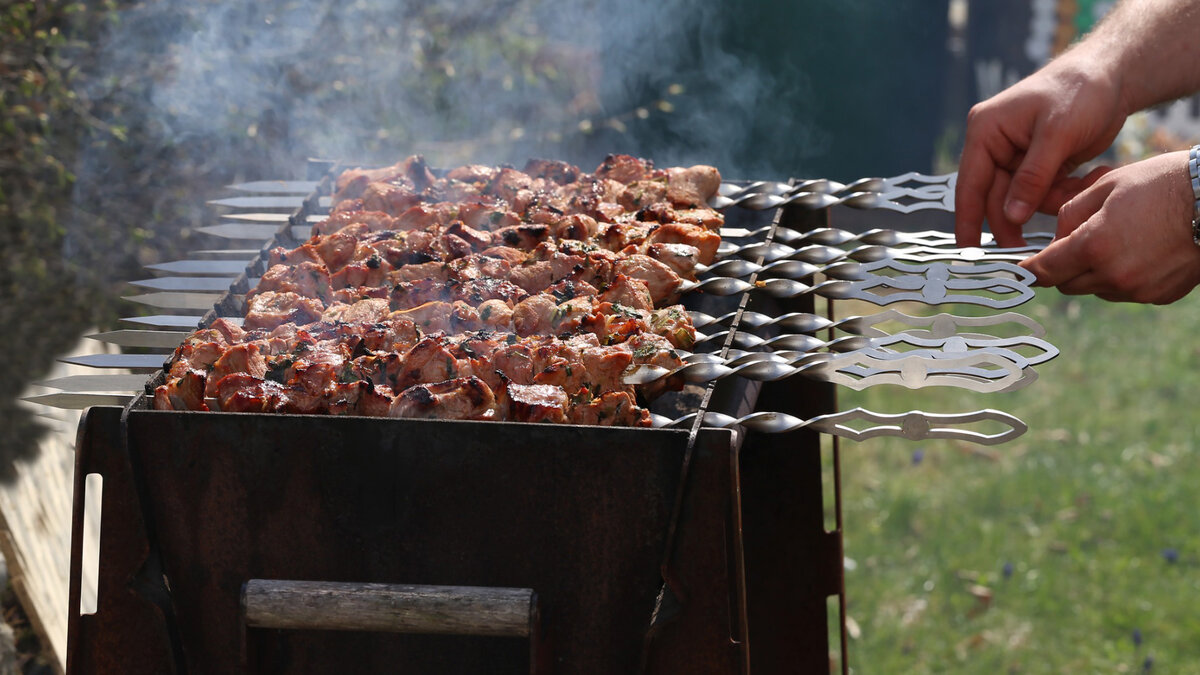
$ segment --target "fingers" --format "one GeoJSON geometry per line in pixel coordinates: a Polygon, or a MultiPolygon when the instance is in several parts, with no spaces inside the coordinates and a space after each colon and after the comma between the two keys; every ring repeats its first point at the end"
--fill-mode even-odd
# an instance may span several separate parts
{"type": "Polygon", "coordinates": [[[1061,136],[1045,129],[1035,128],[1032,139],[1019,166],[1013,174],[1010,188],[1004,203],[1004,213],[1008,220],[1016,224],[1025,224],[1033,214],[1036,207],[1044,202],[1048,192],[1058,176],[1070,152],[1060,141],[1061,136]]]}
{"type": "Polygon", "coordinates": [[[1006,248],[1017,247],[1025,245],[1020,226],[1009,221],[1004,212],[1003,204],[1011,182],[1011,175],[1008,171],[997,169],[986,199],[988,222],[998,245],[1006,248]]]}
{"type": "Polygon", "coordinates": [[[1058,290],[1066,295],[1086,295],[1093,294],[1103,298],[1125,298],[1122,294],[1099,274],[1093,271],[1088,271],[1058,285],[1058,290]]]}
{"type": "Polygon", "coordinates": [[[992,184],[996,169],[995,164],[981,144],[967,142],[961,160],[955,192],[955,229],[957,246],[963,247],[980,245],[986,202],[979,198],[987,194],[992,184]]]}
{"type": "Polygon", "coordinates": [[[1063,176],[1055,182],[1038,208],[1040,212],[1053,215],[1058,213],[1064,204],[1092,185],[1101,177],[1113,169],[1110,167],[1102,166],[1094,169],[1086,175],[1081,177],[1063,176]]]}
{"type": "Polygon", "coordinates": [[[1062,238],[1057,238],[1041,251],[1019,264],[1037,277],[1036,286],[1055,286],[1060,287],[1090,271],[1090,265],[1081,250],[1084,236],[1069,236],[1062,238]]]}
{"type": "MultiPolygon", "coordinates": [[[[1092,186],[1084,189],[1062,205],[1058,212],[1056,239],[1062,239],[1067,237],[1101,209],[1113,188],[1111,183],[1106,185],[1092,186]]],[[[1091,179],[1093,184],[1100,177],[1107,173],[1107,168],[1093,170],[1083,180],[1091,179]]]]}

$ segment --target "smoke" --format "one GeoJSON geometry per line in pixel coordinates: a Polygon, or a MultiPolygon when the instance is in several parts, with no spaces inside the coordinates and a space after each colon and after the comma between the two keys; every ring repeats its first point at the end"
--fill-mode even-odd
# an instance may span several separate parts
{"type": "Polygon", "coordinates": [[[305,157],[315,156],[365,162],[388,162],[415,151],[444,166],[460,162],[522,162],[532,155],[569,159],[589,168],[613,150],[648,155],[661,163],[707,162],[732,172],[759,167],[734,167],[752,124],[770,109],[765,103],[782,82],[723,48],[722,15],[693,0],[646,3],[633,0],[514,0],[441,3],[420,0],[265,2],[163,0],[124,11],[100,58],[116,72],[145,74],[145,122],[167,146],[201,146],[208,162],[275,167],[278,176],[296,172],[305,157]]]}

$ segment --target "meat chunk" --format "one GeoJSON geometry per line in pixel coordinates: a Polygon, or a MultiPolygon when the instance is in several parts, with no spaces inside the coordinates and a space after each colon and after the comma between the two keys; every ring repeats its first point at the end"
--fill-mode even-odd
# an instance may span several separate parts
{"type": "Polygon", "coordinates": [[[675,206],[694,207],[702,207],[707,205],[708,200],[717,194],[721,183],[721,177],[719,172],[715,167],[698,165],[688,168],[672,168],[667,171],[668,180],[667,191],[667,197],[675,206]]]}
{"type": "Polygon", "coordinates": [[[302,325],[316,320],[324,311],[324,303],[314,298],[307,298],[293,292],[284,292],[266,291],[255,295],[248,302],[248,307],[243,326],[247,329],[273,329],[286,322],[290,322],[302,325]]]}
{"type": "Polygon", "coordinates": [[[389,409],[388,417],[464,420],[492,419],[496,413],[496,400],[493,392],[480,378],[469,376],[432,383],[415,385],[404,390],[396,396],[389,409]]]}
{"type": "Polygon", "coordinates": [[[612,391],[575,406],[571,410],[570,421],[575,424],[609,426],[637,426],[646,427],[651,426],[649,411],[637,406],[633,396],[625,392],[612,391]]]}
{"type": "Polygon", "coordinates": [[[655,305],[672,301],[676,296],[676,292],[683,281],[666,264],[644,255],[635,254],[627,256],[615,264],[616,274],[643,281],[655,305]]]}
{"type": "Polygon", "coordinates": [[[517,304],[513,310],[512,323],[517,334],[523,336],[542,334],[552,334],[558,308],[558,304],[552,296],[545,294],[537,294],[529,297],[517,304]]]}
{"type": "Polygon", "coordinates": [[[179,377],[172,378],[166,383],[156,388],[154,395],[154,408],[160,410],[188,410],[203,411],[209,409],[205,402],[205,373],[196,371],[187,371],[179,377]]]}
{"type": "Polygon", "coordinates": [[[331,306],[323,313],[321,320],[328,322],[338,321],[348,323],[373,323],[381,321],[391,313],[386,299],[364,299],[352,304],[337,303],[331,306]]]}
{"type": "Polygon", "coordinates": [[[374,384],[360,380],[354,382],[336,385],[326,393],[328,412],[334,415],[357,415],[375,417],[388,417],[394,395],[389,387],[374,384]]]}
{"type": "Polygon", "coordinates": [[[501,331],[513,330],[513,308],[505,301],[493,299],[486,301],[479,306],[478,311],[481,323],[487,328],[501,331]]]}
{"type": "Polygon", "coordinates": [[[514,421],[560,423],[566,420],[565,414],[568,407],[568,397],[561,387],[550,385],[522,385],[509,382],[506,387],[507,419],[514,421]]]}
{"type": "Polygon", "coordinates": [[[469,361],[458,359],[442,335],[435,334],[426,337],[417,342],[404,358],[401,370],[397,371],[391,379],[391,385],[395,391],[401,391],[417,383],[438,382],[474,374],[469,361]]]}
{"type": "Polygon", "coordinates": [[[205,396],[214,396],[216,392],[216,386],[218,381],[225,376],[234,373],[245,373],[257,378],[263,378],[267,371],[267,364],[257,345],[253,343],[248,343],[234,346],[225,351],[214,363],[208,375],[205,391],[205,396]]]}
{"type": "Polygon", "coordinates": [[[293,266],[285,265],[277,265],[270,268],[261,278],[258,285],[246,298],[250,299],[261,293],[271,291],[293,293],[308,298],[315,298],[327,301],[333,296],[328,269],[323,265],[305,261],[293,266]]]}
{"type": "Polygon", "coordinates": [[[655,243],[680,244],[688,245],[697,249],[699,253],[697,262],[707,265],[711,264],[715,259],[721,240],[720,235],[695,225],[676,223],[662,224],[649,233],[647,238],[651,245],[655,243]]]}
{"type": "Polygon", "coordinates": [[[393,311],[389,316],[392,318],[408,320],[415,326],[425,333],[442,332],[447,332],[451,330],[451,318],[454,308],[450,302],[435,301],[422,304],[410,309],[393,311]]]}
{"type": "Polygon", "coordinates": [[[695,328],[685,309],[680,304],[653,311],[650,321],[650,329],[656,334],[666,337],[673,346],[686,350],[691,350],[695,342],[695,328]]]}
{"type": "Polygon", "coordinates": [[[609,154],[597,168],[594,174],[600,178],[607,178],[626,184],[646,179],[650,176],[653,170],[653,163],[647,160],[621,154],[609,154]]]}
{"type": "Polygon", "coordinates": [[[692,280],[696,279],[694,272],[700,253],[697,247],[686,244],[656,242],[649,245],[646,250],[646,255],[666,265],[681,278],[692,280]]]}
{"type": "Polygon", "coordinates": [[[600,298],[605,301],[640,310],[651,310],[654,306],[654,302],[646,283],[642,280],[629,277],[621,274],[617,274],[609,287],[601,292],[600,298]]]}
{"type": "Polygon", "coordinates": [[[540,159],[530,159],[524,167],[524,173],[534,178],[541,178],[549,180],[560,185],[566,185],[572,183],[578,179],[580,172],[578,168],[563,161],[540,159]]]}

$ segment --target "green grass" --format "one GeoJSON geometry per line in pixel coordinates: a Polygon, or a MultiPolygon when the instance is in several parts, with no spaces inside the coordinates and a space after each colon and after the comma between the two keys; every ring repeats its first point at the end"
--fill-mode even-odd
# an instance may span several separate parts
{"type": "Polygon", "coordinates": [[[1039,368],[1040,380],[1015,393],[982,395],[942,388],[913,391],[890,386],[840,394],[843,409],[857,405],[884,413],[916,409],[958,413],[982,407],[1002,409],[1029,423],[1029,433],[1014,442],[989,448],[954,442],[912,442],[890,439],[842,443],[845,553],[853,562],[846,573],[848,614],[861,630],[850,642],[850,663],[855,673],[1200,673],[1200,458],[1196,442],[1200,416],[1200,297],[1190,297],[1168,308],[1117,304],[1045,291],[1019,310],[1039,320],[1063,355],[1039,368]]]}

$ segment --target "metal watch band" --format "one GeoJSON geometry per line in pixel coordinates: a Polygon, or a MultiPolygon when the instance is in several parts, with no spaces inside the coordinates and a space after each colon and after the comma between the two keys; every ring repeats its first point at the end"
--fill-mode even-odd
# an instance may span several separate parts
{"type": "Polygon", "coordinates": [[[1200,246],[1200,145],[1194,145],[1189,152],[1189,159],[1188,166],[1194,201],[1193,206],[1192,233],[1194,243],[1200,246]]]}

